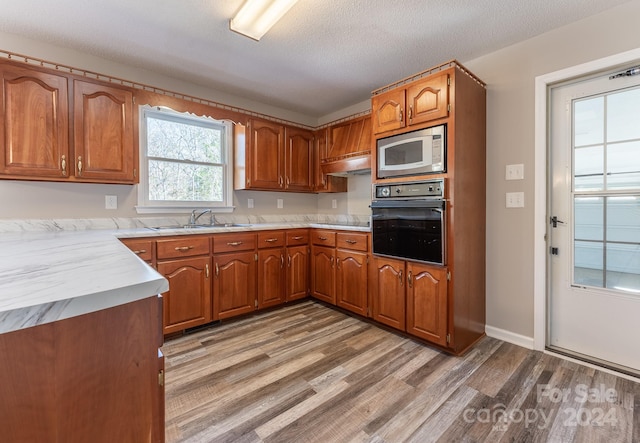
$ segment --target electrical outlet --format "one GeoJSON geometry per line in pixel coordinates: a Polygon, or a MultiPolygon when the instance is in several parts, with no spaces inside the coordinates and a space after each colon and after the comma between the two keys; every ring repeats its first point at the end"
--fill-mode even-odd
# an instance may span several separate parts
{"type": "Polygon", "coordinates": [[[332,199],[332,209],[337,209],[337,199],[332,199]]]}
{"type": "Polygon", "coordinates": [[[105,209],[117,209],[117,196],[113,195],[106,195],[105,198],[105,209]]]}
{"type": "Polygon", "coordinates": [[[515,208],[524,207],[524,192],[513,192],[511,193],[506,193],[506,207],[509,208],[515,208]]]}
{"type": "Polygon", "coordinates": [[[277,207],[278,209],[282,209],[283,207],[283,199],[277,199],[277,207]]]}
{"type": "Polygon", "coordinates": [[[249,209],[254,208],[254,200],[253,198],[249,198],[247,202],[247,205],[249,209]]]}
{"type": "Polygon", "coordinates": [[[524,164],[513,164],[511,165],[506,165],[505,176],[505,180],[520,180],[524,179],[524,164]]]}

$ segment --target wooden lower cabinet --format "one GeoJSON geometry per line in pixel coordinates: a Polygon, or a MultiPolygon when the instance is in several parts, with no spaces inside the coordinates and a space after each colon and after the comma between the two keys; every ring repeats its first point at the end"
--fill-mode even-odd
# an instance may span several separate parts
{"type": "Polygon", "coordinates": [[[285,302],[285,247],[280,248],[262,249],[258,251],[258,288],[257,309],[276,306],[285,302]]]}
{"type": "Polygon", "coordinates": [[[312,249],[311,266],[311,295],[318,299],[334,305],[336,304],[335,287],[335,247],[330,247],[313,245],[312,249]]]}
{"type": "Polygon", "coordinates": [[[370,285],[372,309],[372,318],[377,321],[386,325],[402,331],[406,330],[405,262],[401,260],[373,256],[370,275],[370,285]]]}
{"type": "Polygon", "coordinates": [[[211,322],[211,283],[210,276],[211,270],[210,257],[198,257],[158,262],[157,269],[169,282],[169,290],[163,294],[164,300],[164,333],[167,334],[211,322]]]}
{"type": "Polygon", "coordinates": [[[336,305],[363,316],[367,316],[368,312],[368,257],[367,253],[338,249],[336,252],[336,305]]]}
{"type": "Polygon", "coordinates": [[[310,252],[309,246],[303,246],[287,247],[287,262],[285,275],[286,287],[286,301],[290,301],[300,299],[305,297],[309,294],[310,288],[309,280],[310,252]]]}
{"type": "Polygon", "coordinates": [[[448,343],[447,333],[448,329],[448,290],[447,269],[415,263],[407,262],[407,324],[406,331],[415,336],[446,347],[448,343]]]}
{"type": "Polygon", "coordinates": [[[213,281],[213,320],[223,319],[251,312],[256,309],[256,274],[257,270],[256,263],[256,254],[252,251],[245,252],[214,254],[213,258],[214,262],[215,275],[213,281]]]}
{"type": "Polygon", "coordinates": [[[164,442],[164,416],[159,410],[164,407],[164,389],[160,381],[164,366],[159,348],[162,344],[161,322],[161,304],[157,295],[141,300],[87,314],[0,335],[0,400],[0,440],[4,442],[63,442],[67,443],[164,442]]]}

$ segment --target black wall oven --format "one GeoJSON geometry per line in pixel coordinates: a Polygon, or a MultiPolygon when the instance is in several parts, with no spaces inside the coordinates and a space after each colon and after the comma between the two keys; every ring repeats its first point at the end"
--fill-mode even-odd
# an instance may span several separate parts
{"type": "Polygon", "coordinates": [[[444,180],[435,180],[406,183],[384,184],[375,184],[373,189],[372,214],[372,232],[373,254],[442,265],[446,264],[445,231],[445,213],[446,203],[444,199],[444,180]]]}

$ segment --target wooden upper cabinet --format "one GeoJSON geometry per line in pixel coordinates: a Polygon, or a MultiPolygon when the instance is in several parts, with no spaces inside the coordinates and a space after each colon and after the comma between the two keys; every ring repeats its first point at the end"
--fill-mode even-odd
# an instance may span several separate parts
{"type": "Polygon", "coordinates": [[[400,88],[388,91],[372,97],[373,131],[375,134],[398,129],[405,127],[405,89],[400,88]]]}
{"type": "Polygon", "coordinates": [[[284,126],[277,123],[256,119],[252,119],[249,123],[249,136],[247,154],[250,156],[249,163],[250,172],[247,178],[247,186],[251,188],[274,189],[272,190],[284,189],[284,126]]]}
{"type": "Polygon", "coordinates": [[[314,183],[313,176],[313,157],[314,135],[311,131],[292,127],[285,127],[286,144],[285,161],[286,166],[285,183],[285,188],[292,191],[312,191],[314,183]]]}
{"type": "Polygon", "coordinates": [[[346,177],[341,177],[332,175],[328,175],[323,172],[321,166],[321,158],[326,159],[327,155],[328,127],[315,132],[314,161],[315,165],[314,170],[314,188],[315,192],[329,193],[342,192],[347,192],[348,183],[346,177]]]}
{"type": "Polygon", "coordinates": [[[128,90],[90,82],[74,80],[74,162],[77,176],[88,181],[124,183],[134,183],[137,178],[137,172],[133,125],[133,93],[128,90]]]}
{"type": "Polygon", "coordinates": [[[16,178],[54,178],[65,179],[69,174],[68,81],[66,77],[10,65],[0,66],[2,74],[2,105],[0,109],[0,143],[2,155],[0,159],[0,173],[4,175],[20,176],[16,178]]]}
{"type": "Polygon", "coordinates": [[[373,133],[377,134],[401,129],[414,125],[418,125],[433,120],[447,117],[449,112],[449,91],[450,75],[448,71],[433,74],[400,87],[377,94],[372,97],[373,129],[373,133]]]}
{"type": "Polygon", "coordinates": [[[448,89],[449,77],[448,73],[443,73],[431,76],[425,81],[420,81],[413,84],[407,88],[408,122],[409,125],[418,124],[432,120],[447,117],[449,101],[448,98],[448,89]]]}

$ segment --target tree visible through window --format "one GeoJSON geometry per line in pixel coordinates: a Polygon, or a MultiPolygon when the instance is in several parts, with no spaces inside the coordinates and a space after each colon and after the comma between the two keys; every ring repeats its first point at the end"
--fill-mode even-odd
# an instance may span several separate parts
{"type": "Polygon", "coordinates": [[[200,118],[168,111],[145,109],[143,113],[144,133],[143,141],[146,145],[144,160],[146,164],[146,205],[194,206],[226,206],[230,178],[227,162],[227,129],[225,124],[209,118],[200,118]]]}

